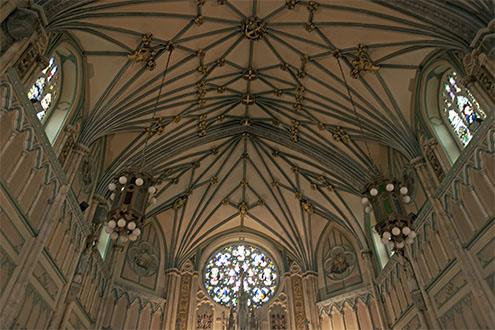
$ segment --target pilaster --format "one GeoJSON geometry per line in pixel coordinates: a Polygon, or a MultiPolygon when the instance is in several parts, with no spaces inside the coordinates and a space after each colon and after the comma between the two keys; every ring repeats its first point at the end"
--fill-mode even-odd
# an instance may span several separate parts
{"type": "MultiPolygon", "coordinates": [[[[377,313],[378,317],[379,325],[381,329],[388,329],[390,322],[385,311],[382,300],[375,283],[375,277],[371,250],[367,249],[360,252],[365,261],[366,266],[369,270],[366,274],[368,278],[367,279],[370,285],[372,295],[375,299],[375,304],[377,308],[377,313]]],[[[371,320],[371,314],[370,317],[371,320]]]]}
{"type": "MultiPolygon", "coordinates": [[[[112,305],[112,291],[116,276],[115,266],[120,255],[124,248],[120,243],[116,242],[112,245],[112,250],[106,265],[108,266],[109,274],[109,278],[105,286],[105,290],[103,294],[102,301],[100,305],[101,307],[98,312],[96,319],[96,329],[101,329],[103,322],[105,314],[106,307],[112,305]]],[[[61,328],[65,325],[62,321],[61,328]]]]}
{"type": "MultiPolygon", "coordinates": [[[[423,328],[427,329],[431,328],[436,329],[440,329],[441,327],[434,309],[430,298],[424,289],[425,285],[420,273],[418,271],[418,266],[414,261],[414,260],[401,255],[399,261],[402,266],[407,278],[407,282],[415,308],[416,308],[418,317],[423,328]]],[[[409,249],[406,249],[407,253],[409,254],[409,249]]]]}
{"type": "Polygon", "coordinates": [[[170,269],[165,272],[166,284],[165,289],[167,302],[165,311],[164,324],[164,329],[175,329],[176,323],[176,316],[177,306],[179,298],[181,277],[180,272],[176,269],[170,269]]]}
{"type": "Polygon", "coordinates": [[[309,328],[312,330],[317,330],[321,329],[320,321],[318,314],[318,309],[316,304],[318,300],[317,298],[318,286],[318,281],[317,274],[310,272],[308,272],[303,275],[302,280],[305,302],[308,307],[306,311],[306,317],[309,322],[309,328]]]}

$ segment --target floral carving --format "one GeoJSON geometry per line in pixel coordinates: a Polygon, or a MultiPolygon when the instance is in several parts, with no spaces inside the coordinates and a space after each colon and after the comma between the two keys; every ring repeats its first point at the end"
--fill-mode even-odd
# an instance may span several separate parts
{"type": "Polygon", "coordinates": [[[329,252],[327,256],[324,260],[324,268],[327,276],[333,280],[342,280],[349,276],[355,268],[356,262],[356,257],[351,247],[345,245],[341,245],[332,248],[329,252]]]}
{"type": "Polygon", "coordinates": [[[159,264],[159,260],[153,247],[150,243],[143,241],[135,241],[129,246],[129,250],[127,256],[130,266],[133,271],[140,276],[148,277],[153,275],[157,272],[159,264]]]}

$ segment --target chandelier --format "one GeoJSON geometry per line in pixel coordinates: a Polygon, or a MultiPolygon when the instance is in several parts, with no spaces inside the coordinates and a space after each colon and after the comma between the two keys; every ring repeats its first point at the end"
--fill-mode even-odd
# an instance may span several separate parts
{"type": "Polygon", "coordinates": [[[142,154],[141,163],[140,167],[128,167],[114,177],[112,181],[108,186],[110,192],[111,208],[107,215],[105,231],[109,234],[112,240],[119,240],[122,244],[131,241],[135,241],[141,234],[145,219],[145,213],[147,206],[157,203],[155,195],[157,191],[156,185],[160,183],[159,179],[154,177],[146,168],[146,151],[150,136],[156,133],[160,134],[163,130],[163,125],[160,118],[155,120],[156,112],[168,68],[173,47],[168,44],[165,48],[169,53],[159,90],[154,107],[153,114],[151,118],[151,126],[145,130],[146,137],[142,154]],[[157,128],[156,122],[160,123],[157,128]]]}
{"type": "MultiPolygon", "coordinates": [[[[412,217],[406,214],[404,205],[410,202],[411,198],[408,194],[408,188],[396,180],[388,180],[382,177],[377,177],[374,181],[367,185],[366,189],[363,194],[362,203],[365,207],[365,212],[370,213],[374,211],[377,223],[375,229],[381,237],[382,243],[389,248],[400,252],[406,245],[411,245],[416,237],[416,233],[413,229],[413,221],[412,217]]],[[[358,124],[361,134],[364,139],[364,132],[362,123],[357,113],[350,89],[344,74],[341,63],[342,51],[338,49],[334,49],[333,54],[337,61],[346,90],[352,107],[353,113],[358,124]]],[[[373,161],[366,138],[364,142],[368,155],[368,157],[374,169],[379,173],[373,161]]],[[[359,48],[364,47],[360,43],[359,48]]]]}
{"type": "Polygon", "coordinates": [[[115,182],[111,182],[108,186],[108,190],[112,191],[110,198],[112,201],[112,206],[107,216],[107,225],[105,229],[108,234],[113,241],[119,239],[123,244],[129,241],[135,241],[141,233],[142,226],[143,226],[146,207],[150,204],[156,203],[156,198],[152,196],[157,192],[155,185],[158,181],[146,171],[139,169],[126,169],[120,176],[115,178],[115,182]]]}
{"type": "Polygon", "coordinates": [[[411,245],[416,237],[416,233],[413,228],[412,218],[406,214],[404,205],[410,202],[411,198],[408,194],[408,188],[395,180],[387,180],[383,178],[378,178],[368,185],[366,190],[363,194],[362,203],[365,207],[365,211],[370,214],[373,209],[377,223],[374,228],[380,236],[383,244],[392,249],[399,250],[404,248],[406,244],[411,245]]]}

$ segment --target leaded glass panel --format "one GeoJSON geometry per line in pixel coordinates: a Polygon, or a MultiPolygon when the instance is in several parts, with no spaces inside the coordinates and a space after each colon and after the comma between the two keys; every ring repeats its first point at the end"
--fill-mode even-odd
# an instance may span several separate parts
{"type": "Polygon", "coordinates": [[[463,146],[466,146],[472,138],[472,132],[469,128],[471,124],[477,120],[486,118],[486,116],[479,104],[469,90],[458,84],[458,80],[457,73],[453,71],[446,75],[443,84],[442,99],[443,97],[443,110],[457,139],[461,142],[463,146]]]}
{"type": "Polygon", "coordinates": [[[48,66],[42,71],[42,75],[37,79],[30,89],[28,93],[28,98],[33,101],[39,101],[41,105],[42,110],[37,113],[37,115],[40,121],[44,119],[46,116],[57,96],[58,90],[57,84],[59,75],[58,64],[55,64],[55,57],[51,57],[48,66]]]}
{"type": "Polygon", "coordinates": [[[269,255],[254,246],[246,244],[234,244],[220,249],[210,258],[205,267],[204,276],[205,286],[208,293],[214,301],[228,307],[237,305],[237,296],[242,282],[244,291],[248,297],[248,306],[253,307],[258,307],[269,300],[274,295],[278,282],[278,270],[269,255]]]}

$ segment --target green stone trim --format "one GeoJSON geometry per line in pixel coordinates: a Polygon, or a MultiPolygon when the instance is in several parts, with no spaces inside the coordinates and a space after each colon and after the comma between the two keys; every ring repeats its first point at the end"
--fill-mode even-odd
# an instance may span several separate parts
{"type": "Polygon", "coordinates": [[[432,197],[436,199],[440,199],[447,189],[452,182],[462,169],[466,163],[469,158],[473,156],[475,149],[478,148],[481,143],[481,141],[487,138],[487,133],[493,126],[495,115],[491,114],[485,119],[468,145],[467,145],[448,172],[446,173],[445,177],[438,187],[436,191],[432,197]]]}
{"type": "Polygon", "coordinates": [[[43,254],[56,271],[62,280],[65,285],[67,282],[67,280],[62,271],[56,263],[50,254],[48,250],[44,247],[43,250],[43,254]]]}
{"type": "Polygon", "coordinates": [[[18,255],[19,255],[25,242],[26,242],[25,237],[23,237],[21,233],[18,230],[14,222],[10,217],[4,210],[0,208],[0,214],[3,214],[12,225],[12,226],[17,233],[21,239],[21,245],[19,248],[15,246],[14,245],[9,238],[9,236],[5,234],[2,228],[3,227],[0,227],[0,231],[5,239],[16,253],[18,255]]]}
{"type": "Polygon", "coordinates": [[[55,153],[45,133],[41,123],[36,116],[34,108],[28,98],[21,80],[15,69],[11,67],[7,69],[7,75],[13,86],[16,97],[23,107],[23,112],[32,126],[46,157],[47,157],[55,173],[61,184],[66,185],[69,183],[58,161],[55,153]]]}
{"type": "Polygon", "coordinates": [[[463,247],[469,250],[478,240],[481,236],[483,236],[489,228],[495,221],[495,216],[493,216],[487,220],[485,224],[477,231],[475,233],[472,237],[470,241],[464,244],[463,247]]]}
{"type": "Polygon", "coordinates": [[[57,286],[55,282],[51,277],[39,259],[34,269],[32,275],[37,281],[38,283],[43,289],[48,296],[54,301],[58,294],[61,288],[57,286]],[[54,286],[55,287],[55,291],[54,292],[50,292],[48,288],[50,284],[54,286]],[[36,270],[37,266],[39,266],[42,273],[43,274],[36,274],[36,270]]]}
{"type": "Polygon", "coordinates": [[[95,320],[93,320],[87,311],[86,311],[84,307],[81,303],[79,299],[79,297],[77,297],[77,299],[75,301],[79,307],[82,312],[89,322],[89,323],[94,324],[95,322],[95,320]]]}
{"type": "Polygon", "coordinates": [[[433,286],[456,264],[456,259],[455,257],[450,261],[449,261],[445,267],[425,286],[425,291],[430,291],[433,286]]]}
{"type": "Polygon", "coordinates": [[[0,179],[0,187],[7,197],[9,199],[11,206],[13,206],[19,216],[22,220],[33,237],[37,237],[38,233],[32,226],[28,218],[24,213],[21,208],[16,199],[12,196],[8,187],[2,179],[0,179]]]}
{"type": "Polygon", "coordinates": [[[495,272],[487,276],[485,279],[487,281],[488,285],[493,293],[495,293],[495,272]]]}
{"type": "Polygon", "coordinates": [[[0,246],[0,269],[7,266],[9,267],[8,274],[8,279],[1,279],[5,281],[5,285],[2,287],[0,287],[0,297],[2,296],[5,288],[9,283],[11,277],[14,270],[17,266],[14,261],[10,258],[7,252],[0,246]]]}
{"type": "Polygon", "coordinates": [[[411,303],[406,309],[403,313],[400,314],[398,318],[397,318],[395,322],[394,322],[390,325],[390,329],[394,329],[396,325],[402,321],[409,313],[414,307],[414,303],[411,303]]]}
{"type": "MultiPolygon", "coordinates": [[[[7,71],[7,75],[13,86],[14,87],[15,95],[23,106],[24,113],[31,124],[44,152],[43,155],[46,156],[55,173],[57,178],[62,185],[68,185],[68,180],[60,164],[51,144],[48,139],[45,133],[41,123],[36,116],[35,111],[25,92],[23,84],[14,68],[10,67],[7,71]]],[[[66,198],[71,206],[71,210],[75,217],[85,236],[89,235],[91,231],[85,220],[81,210],[72,190],[71,188],[66,198]]]]}

